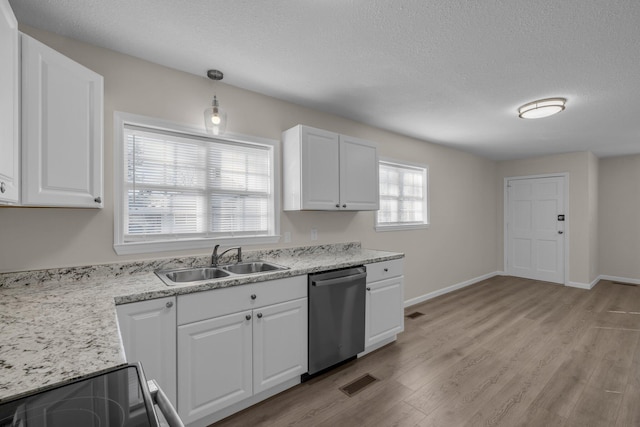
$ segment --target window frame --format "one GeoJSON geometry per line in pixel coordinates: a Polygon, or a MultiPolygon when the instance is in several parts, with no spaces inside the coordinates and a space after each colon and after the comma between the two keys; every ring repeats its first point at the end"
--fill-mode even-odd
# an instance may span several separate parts
{"type": "Polygon", "coordinates": [[[281,193],[280,160],[280,142],[276,140],[230,133],[214,137],[201,129],[151,117],[116,111],[114,115],[114,191],[113,195],[114,205],[114,249],[117,255],[148,253],[206,248],[211,249],[215,244],[228,245],[254,245],[279,243],[280,237],[280,201],[281,193]],[[271,147],[273,170],[273,206],[269,207],[273,210],[273,235],[261,236],[213,237],[200,237],[177,239],[138,241],[124,242],[125,223],[124,218],[125,200],[127,188],[126,177],[126,154],[125,125],[145,128],[151,131],[168,132],[198,139],[219,140],[232,143],[265,145],[271,147]]]}
{"type": "Polygon", "coordinates": [[[379,210],[375,212],[374,219],[374,227],[377,232],[425,229],[430,227],[430,204],[429,197],[430,193],[429,188],[429,169],[428,165],[393,159],[385,157],[380,157],[378,161],[378,170],[383,163],[390,165],[400,167],[418,169],[423,169],[423,175],[425,182],[423,190],[423,204],[424,218],[422,223],[404,223],[380,224],[378,221],[379,210]]]}

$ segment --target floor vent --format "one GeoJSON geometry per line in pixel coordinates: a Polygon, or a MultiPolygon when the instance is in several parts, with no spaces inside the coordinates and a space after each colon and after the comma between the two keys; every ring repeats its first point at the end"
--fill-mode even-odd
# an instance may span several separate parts
{"type": "Polygon", "coordinates": [[[637,287],[638,285],[630,283],[621,282],[615,281],[611,282],[614,284],[620,285],[627,286],[637,287]]]}
{"type": "Polygon", "coordinates": [[[350,397],[358,393],[374,382],[378,381],[378,379],[367,373],[361,377],[342,387],[339,389],[348,396],[350,397]]]}
{"type": "Polygon", "coordinates": [[[406,315],[407,318],[414,319],[416,318],[424,315],[425,314],[417,311],[406,315]]]}

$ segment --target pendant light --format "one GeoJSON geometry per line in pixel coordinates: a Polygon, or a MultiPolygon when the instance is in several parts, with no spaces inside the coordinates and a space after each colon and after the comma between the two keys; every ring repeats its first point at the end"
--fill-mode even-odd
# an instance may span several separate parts
{"type": "MultiPolygon", "coordinates": [[[[204,110],[205,127],[208,133],[215,135],[222,135],[226,129],[227,120],[226,111],[220,107],[220,106],[214,91],[214,95],[211,107],[204,110]]],[[[223,74],[220,70],[207,70],[207,77],[214,81],[218,81],[223,79],[223,74]]]]}
{"type": "Polygon", "coordinates": [[[518,109],[519,117],[525,119],[531,119],[547,117],[565,110],[565,104],[567,100],[564,98],[548,98],[531,102],[524,105],[518,109]]]}

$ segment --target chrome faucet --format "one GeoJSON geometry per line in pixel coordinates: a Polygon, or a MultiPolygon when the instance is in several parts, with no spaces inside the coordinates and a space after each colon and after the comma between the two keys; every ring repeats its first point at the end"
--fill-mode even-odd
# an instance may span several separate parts
{"type": "Polygon", "coordinates": [[[215,267],[217,267],[220,259],[223,255],[232,250],[237,250],[237,261],[238,263],[242,262],[242,251],[241,247],[233,247],[228,249],[224,251],[220,254],[217,253],[220,246],[221,245],[215,245],[211,258],[211,265],[215,267]]]}

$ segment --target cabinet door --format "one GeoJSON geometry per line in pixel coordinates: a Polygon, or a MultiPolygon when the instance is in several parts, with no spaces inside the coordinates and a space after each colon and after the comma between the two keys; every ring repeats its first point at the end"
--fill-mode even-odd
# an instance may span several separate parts
{"type": "Polygon", "coordinates": [[[403,276],[400,276],[384,280],[367,284],[366,307],[365,342],[365,347],[368,347],[388,338],[392,337],[404,330],[403,293],[403,276]]]}
{"type": "Polygon", "coordinates": [[[379,200],[378,159],[376,146],[370,142],[355,138],[341,135],[340,140],[340,197],[341,209],[361,211],[379,209],[379,200]]]}
{"type": "Polygon", "coordinates": [[[0,52],[0,102],[0,204],[9,203],[17,203],[19,199],[19,113],[18,109],[19,87],[18,71],[19,73],[18,33],[17,22],[9,4],[7,0],[0,0],[0,52]]]}
{"type": "Polygon", "coordinates": [[[254,378],[254,393],[258,393],[283,382],[301,375],[307,371],[307,297],[283,303],[269,306],[254,310],[253,341],[254,364],[253,368],[254,378]]]}
{"type": "Polygon", "coordinates": [[[339,147],[339,135],[334,133],[314,128],[301,127],[301,178],[302,182],[301,189],[302,209],[315,210],[335,210],[339,208],[340,199],[339,192],[340,188],[339,147]]]}
{"type": "Polygon", "coordinates": [[[103,77],[73,61],[29,36],[22,34],[22,179],[22,204],[39,206],[102,207],[103,188],[103,77]]]}
{"type": "Polygon", "coordinates": [[[252,311],[246,311],[197,322],[178,327],[178,376],[180,380],[178,390],[178,411],[183,422],[187,424],[242,400],[252,395],[252,311]]]}
{"type": "Polygon", "coordinates": [[[155,379],[171,401],[174,406],[176,405],[176,314],[175,297],[162,298],[116,306],[120,330],[127,361],[131,363],[141,361],[147,379],[155,379]]]}

